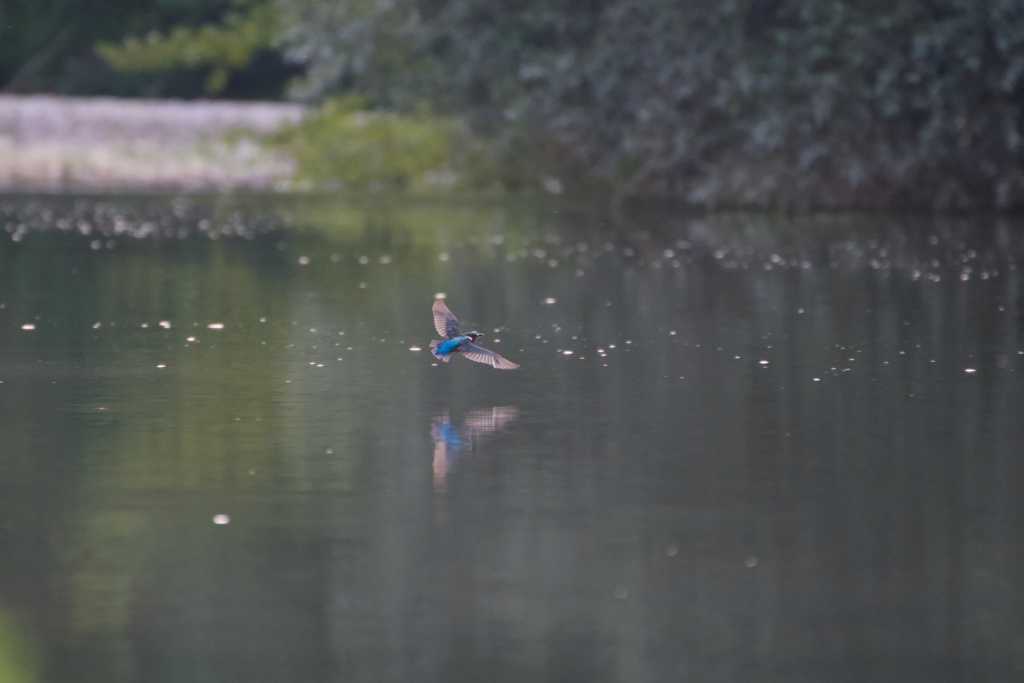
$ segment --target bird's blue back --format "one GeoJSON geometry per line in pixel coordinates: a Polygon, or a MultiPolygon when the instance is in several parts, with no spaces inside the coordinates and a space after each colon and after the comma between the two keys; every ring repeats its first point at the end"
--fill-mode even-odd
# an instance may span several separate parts
{"type": "Polygon", "coordinates": [[[467,336],[459,336],[454,338],[445,340],[439,343],[436,348],[437,352],[442,355],[448,355],[461,343],[469,339],[467,336]]]}

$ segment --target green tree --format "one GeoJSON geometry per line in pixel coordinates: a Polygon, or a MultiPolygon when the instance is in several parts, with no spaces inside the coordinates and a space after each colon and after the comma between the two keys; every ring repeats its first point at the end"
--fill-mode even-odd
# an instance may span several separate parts
{"type": "Polygon", "coordinates": [[[358,87],[392,107],[428,96],[442,111],[459,112],[503,147],[520,152],[520,140],[541,141],[563,178],[597,180],[623,193],[668,194],[703,203],[756,203],[954,207],[1001,207],[1024,204],[1024,5],[1014,0],[913,0],[902,3],[798,0],[701,0],[676,4],[653,0],[439,0],[333,3],[316,0],[281,0],[285,52],[306,67],[308,92],[358,87]]]}
{"type": "Polygon", "coordinates": [[[266,48],[268,30],[267,11],[236,0],[54,0],[45,3],[33,0],[8,0],[0,4],[0,91],[23,93],[44,92],[138,96],[195,97],[216,90],[225,97],[277,97],[294,71],[286,66],[275,51],[266,48]],[[121,66],[154,66],[153,57],[181,45],[188,58],[168,59],[156,69],[112,68],[111,63],[121,66]],[[151,55],[136,48],[141,44],[156,45],[151,55]],[[97,43],[104,45],[105,60],[94,49],[97,43]],[[218,52],[208,46],[215,40],[223,42],[218,52]],[[111,45],[127,40],[120,52],[111,45]]]}
{"type": "Polygon", "coordinates": [[[112,67],[121,72],[155,72],[203,68],[207,70],[204,87],[208,94],[222,94],[228,84],[231,73],[245,68],[262,52],[269,51],[277,34],[278,18],[276,7],[270,2],[236,0],[237,7],[226,13],[219,21],[198,26],[178,25],[166,33],[152,31],[141,37],[132,36],[118,43],[100,42],[96,50],[112,67]]]}

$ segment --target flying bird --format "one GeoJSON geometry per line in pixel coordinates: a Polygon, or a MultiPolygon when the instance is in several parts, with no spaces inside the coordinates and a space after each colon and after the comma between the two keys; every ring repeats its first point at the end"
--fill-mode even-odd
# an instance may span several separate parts
{"type": "Polygon", "coordinates": [[[517,369],[519,365],[508,360],[490,350],[474,345],[475,340],[484,334],[474,331],[463,334],[460,330],[459,322],[445,304],[443,299],[437,298],[433,305],[433,315],[436,332],[444,338],[439,341],[430,341],[431,353],[437,358],[445,362],[449,361],[453,354],[460,353],[470,360],[490,365],[497,369],[517,369]]]}

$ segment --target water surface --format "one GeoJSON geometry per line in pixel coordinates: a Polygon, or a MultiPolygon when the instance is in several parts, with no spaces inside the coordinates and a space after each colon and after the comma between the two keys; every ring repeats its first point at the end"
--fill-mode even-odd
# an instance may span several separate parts
{"type": "Polygon", "coordinates": [[[9,197],[0,206],[0,681],[165,681],[593,681],[1013,681],[1024,672],[1024,287],[1024,242],[1017,222],[999,219],[689,217],[658,210],[615,219],[596,209],[552,204],[335,203],[327,200],[9,197]],[[523,366],[504,373],[460,359],[439,368],[426,349],[434,334],[429,308],[437,292],[483,343],[523,366]]]}

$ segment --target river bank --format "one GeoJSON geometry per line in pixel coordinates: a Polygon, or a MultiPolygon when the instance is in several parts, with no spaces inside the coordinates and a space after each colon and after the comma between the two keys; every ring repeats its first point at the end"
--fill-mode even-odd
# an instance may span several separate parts
{"type": "Polygon", "coordinates": [[[0,95],[0,191],[98,191],[109,190],[154,191],[271,190],[288,188],[295,167],[292,159],[271,153],[244,136],[225,135],[233,131],[269,132],[302,116],[304,108],[296,104],[265,102],[145,100],[0,95]]]}

